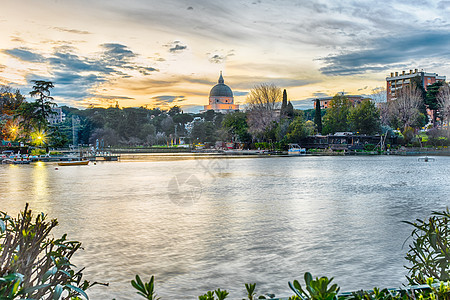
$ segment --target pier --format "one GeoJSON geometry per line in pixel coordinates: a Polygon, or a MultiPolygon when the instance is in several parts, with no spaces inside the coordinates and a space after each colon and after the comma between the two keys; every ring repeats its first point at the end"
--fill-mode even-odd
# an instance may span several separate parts
{"type": "Polygon", "coordinates": [[[43,156],[29,157],[30,162],[39,162],[37,161],[45,162],[49,162],[72,161],[78,161],[82,160],[97,161],[120,161],[120,154],[115,154],[108,152],[102,152],[104,153],[99,153],[87,155],[77,156],[73,155],[73,156],[68,155],[60,156],[43,156]]]}

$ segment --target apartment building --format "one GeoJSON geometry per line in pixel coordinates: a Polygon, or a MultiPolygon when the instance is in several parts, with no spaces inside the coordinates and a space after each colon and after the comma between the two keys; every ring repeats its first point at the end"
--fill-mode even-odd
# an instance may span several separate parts
{"type": "Polygon", "coordinates": [[[418,77],[418,81],[424,88],[426,91],[428,86],[438,81],[445,81],[447,76],[440,76],[436,73],[429,73],[422,71],[419,72],[417,68],[408,72],[402,71],[399,75],[399,72],[391,72],[390,77],[386,78],[387,87],[386,88],[387,97],[387,101],[391,101],[396,99],[398,90],[405,86],[410,85],[413,78],[418,77]]]}

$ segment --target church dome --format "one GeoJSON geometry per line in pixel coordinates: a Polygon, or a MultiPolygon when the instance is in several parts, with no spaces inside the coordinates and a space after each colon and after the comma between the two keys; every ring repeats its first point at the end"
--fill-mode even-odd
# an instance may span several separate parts
{"type": "Polygon", "coordinates": [[[213,87],[210,92],[210,97],[233,97],[233,94],[231,88],[224,84],[224,81],[221,72],[218,82],[218,84],[213,87]]]}

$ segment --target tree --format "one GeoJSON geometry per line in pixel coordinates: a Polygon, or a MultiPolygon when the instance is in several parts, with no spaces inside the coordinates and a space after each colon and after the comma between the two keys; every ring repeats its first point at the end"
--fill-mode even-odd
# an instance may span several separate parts
{"type": "Polygon", "coordinates": [[[25,97],[21,94],[19,90],[15,90],[8,86],[0,86],[0,139],[14,139],[19,135],[17,123],[14,119],[14,115],[21,104],[25,101],[25,97]]]}
{"type": "Polygon", "coordinates": [[[324,120],[323,133],[326,134],[338,132],[342,132],[349,131],[348,116],[352,105],[349,99],[345,96],[337,93],[329,103],[329,106],[325,115],[324,120]]]}
{"type": "Polygon", "coordinates": [[[181,108],[179,106],[175,105],[176,106],[171,107],[168,113],[172,118],[174,116],[181,113],[181,108]]]}
{"type": "Polygon", "coordinates": [[[201,143],[204,142],[214,143],[217,139],[216,129],[212,121],[199,121],[194,123],[191,134],[192,141],[201,143]]]}
{"type": "Polygon", "coordinates": [[[437,81],[427,87],[427,91],[424,100],[424,102],[427,107],[432,113],[432,120],[433,126],[435,126],[436,118],[436,113],[439,107],[437,96],[439,92],[440,88],[445,84],[441,81],[437,81]]]}
{"type": "Polygon", "coordinates": [[[216,114],[216,113],[213,109],[209,110],[203,113],[203,118],[204,116],[205,121],[214,121],[216,114]]]}
{"type": "Polygon", "coordinates": [[[181,113],[176,115],[175,115],[171,118],[173,118],[173,122],[178,124],[185,125],[187,123],[192,122],[193,118],[193,116],[189,114],[185,113],[181,113]]]}
{"type": "Polygon", "coordinates": [[[446,121],[449,126],[450,124],[450,87],[448,83],[444,83],[439,90],[439,92],[436,97],[437,98],[438,106],[440,114],[444,121],[446,121]]]}
{"type": "Polygon", "coordinates": [[[32,103],[27,102],[23,102],[16,111],[14,117],[19,123],[22,132],[22,136],[23,140],[27,140],[30,137],[31,133],[37,125],[35,116],[35,112],[36,106],[32,103]]]}
{"type": "Polygon", "coordinates": [[[422,80],[421,76],[418,75],[412,78],[411,79],[411,86],[415,86],[418,91],[419,94],[422,99],[425,99],[427,91],[426,93],[426,91],[423,84],[423,80],[422,80]]]}
{"type": "Polygon", "coordinates": [[[280,142],[287,142],[287,134],[289,131],[289,127],[292,122],[292,120],[288,119],[283,119],[277,124],[276,133],[276,140],[280,142]]]}
{"type": "Polygon", "coordinates": [[[380,132],[380,114],[378,110],[373,102],[369,100],[364,100],[355,107],[351,108],[348,118],[350,127],[353,131],[358,132],[362,134],[367,134],[371,135],[380,132]]]}
{"type": "Polygon", "coordinates": [[[35,117],[36,121],[35,122],[39,129],[44,130],[47,128],[48,124],[47,118],[53,114],[52,108],[56,106],[56,103],[53,102],[54,98],[50,96],[50,89],[54,88],[53,82],[47,81],[37,80],[33,80],[34,84],[33,89],[30,93],[30,96],[38,99],[32,104],[35,108],[35,117]]]}
{"type": "Polygon", "coordinates": [[[50,126],[49,129],[49,134],[48,145],[51,147],[56,147],[56,148],[60,147],[64,147],[69,141],[69,140],[66,134],[60,130],[58,126],[50,126]]]}
{"type": "Polygon", "coordinates": [[[307,136],[314,135],[314,134],[316,130],[314,122],[310,120],[307,120],[305,123],[305,131],[307,135],[307,136]]]}
{"type": "Polygon", "coordinates": [[[309,135],[313,134],[314,130],[311,126],[306,126],[306,124],[302,116],[296,116],[293,120],[289,126],[287,135],[286,136],[287,141],[291,143],[299,143],[301,139],[302,139],[309,135]]]}
{"type": "Polygon", "coordinates": [[[422,94],[420,90],[414,85],[407,85],[398,91],[398,95],[396,100],[390,102],[390,114],[392,120],[398,119],[399,126],[403,127],[405,129],[408,127],[418,127],[421,114],[419,110],[423,102],[422,94]]]}
{"type": "Polygon", "coordinates": [[[316,99],[315,108],[315,113],[314,122],[317,128],[318,133],[321,134],[322,132],[322,115],[321,111],[320,100],[318,99],[316,99]]]}
{"type": "Polygon", "coordinates": [[[14,115],[14,113],[25,100],[25,98],[20,92],[17,88],[15,91],[12,87],[8,86],[0,86],[0,115],[6,115],[10,116],[14,115]]]}
{"type": "Polygon", "coordinates": [[[284,118],[286,113],[287,105],[288,105],[287,102],[287,93],[285,89],[283,91],[283,97],[282,101],[280,114],[280,118],[284,118]]]}
{"type": "Polygon", "coordinates": [[[161,125],[162,129],[168,137],[171,134],[173,134],[175,129],[174,124],[172,117],[168,116],[163,120],[162,119],[161,125]]]}
{"type": "Polygon", "coordinates": [[[51,108],[57,105],[53,101],[52,103],[53,97],[50,96],[50,89],[54,87],[52,82],[44,81],[33,81],[34,83],[33,89],[30,93],[31,96],[37,98],[35,102],[22,102],[15,112],[14,118],[19,120],[19,124],[22,131],[22,139],[27,140],[33,134],[40,136],[48,130],[49,124],[47,118],[54,113],[51,108]]]}
{"type": "Polygon", "coordinates": [[[99,141],[103,140],[104,147],[105,146],[114,146],[119,144],[119,141],[120,137],[114,129],[105,127],[106,128],[98,128],[94,130],[89,140],[90,143],[95,145],[97,138],[99,141]]]}
{"type": "Polygon", "coordinates": [[[226,114],[222,122],[222,128],[226,130],[230,134],[233,136],[233,140],[240,142],[248,143],[251,142],[251,136],[248,131],[247,117],[245,112],[236,111],[231,113],[226,114]]]}
{"type": "Polygon", "coordinates": [[[286,115],[287,117],[292,119],[293,118],[295,114],[293,106],[291,102],[289,101],[287,106],[286,109],[286,115]]]}
{"type": "Polygon", "coordinates": [[[370,97],[374,103],[385,103],[387,100],[386,88],[384,87],[377,87],[373,89],[372,88],[372,93],[370,97]]]}
{"type": "Polygon", "coordinates": [[[262,84],[256,86],[252,89],[247,97],[247,122],[249,126],[249,131],[255,139],[264,140],[264,134],[268,128],[272,126],[274,121],[276,121],[277,117],[276,111],[279,107],[280,101],[282,97],[281,89],[273,84],[262,84]]]}

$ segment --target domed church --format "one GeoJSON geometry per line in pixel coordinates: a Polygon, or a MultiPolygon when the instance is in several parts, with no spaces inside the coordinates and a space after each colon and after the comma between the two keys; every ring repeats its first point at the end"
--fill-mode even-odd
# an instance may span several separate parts
{"type": "Polygon", "coordinates": [[[234,111],[239,110],[239,105],[234,104],[234,100],[233,93],[229,86],[224,84],[224,80],[221,71],[220,76],[218,82],[211,90],[209,96],[209,105],[204,105],[204,111],[210,110],[214,110],[216,112],[226,113],[234,111]]]}

